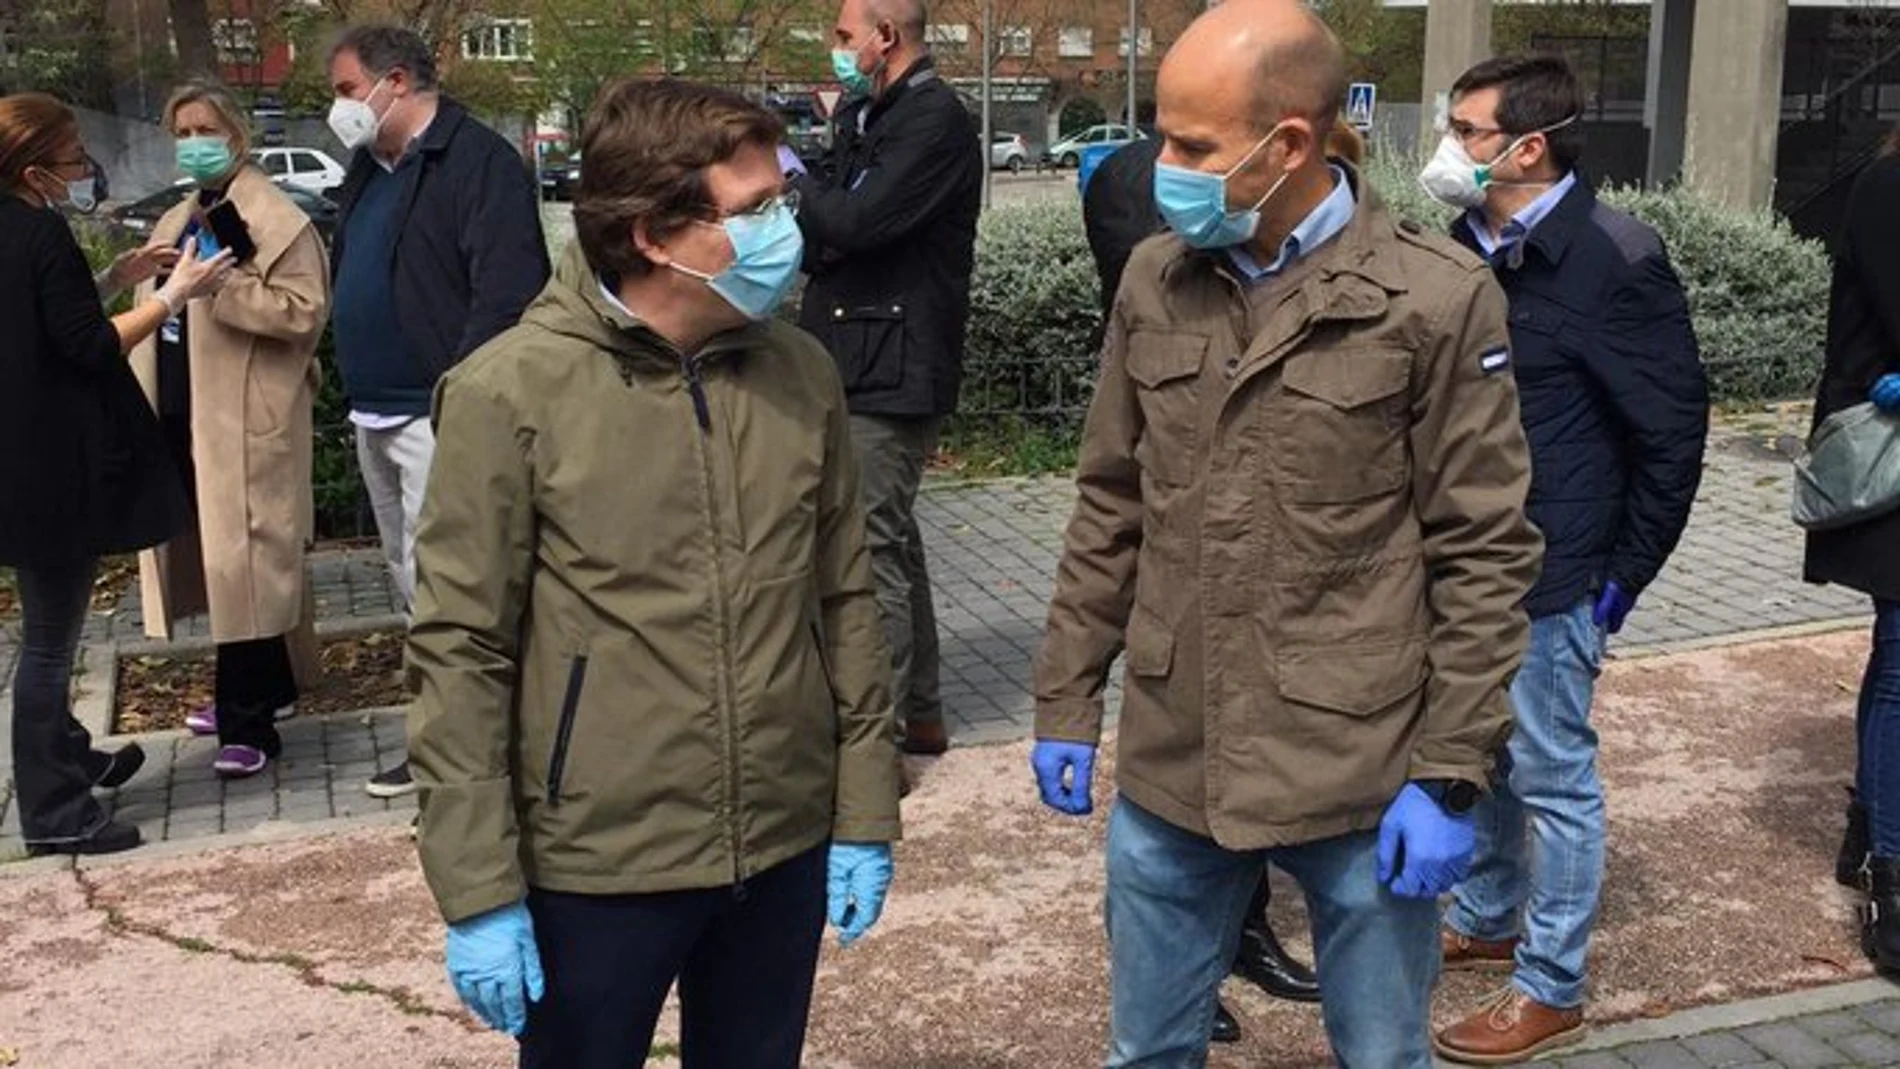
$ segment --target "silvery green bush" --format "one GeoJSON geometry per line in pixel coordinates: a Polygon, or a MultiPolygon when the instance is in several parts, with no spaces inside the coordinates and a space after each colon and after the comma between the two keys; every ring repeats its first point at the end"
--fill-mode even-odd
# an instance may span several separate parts
{"type": "Polygon", "coordinates": [[[960,399],[960,421],[964,429],[1015,417],[1060,429],[1078,425],[1092,391],[1101,323],[1100,287],[1084,234],[1079,205],[1071,203],[1000,206],[981,217],[977,238],[964,378],[960,399]]]}

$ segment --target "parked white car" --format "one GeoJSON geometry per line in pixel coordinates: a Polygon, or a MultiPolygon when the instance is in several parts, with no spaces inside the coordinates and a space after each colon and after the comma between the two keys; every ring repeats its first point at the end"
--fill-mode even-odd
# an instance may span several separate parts
{"type": "Polygon", "coordinates": [[[327,153],[317,149],[298,147],[270,147],[257,149],[252,152],[253,158],[274,181],[322,195],[341,185],[346,177],[346,169],[327,153]]]}
{"type": "Polygon", "coordinates": [[[1044,162],[1059,168],[1072,169],[1079,166],[1083,150],[1092,146],[1107,145],[1121,146],[1146,136],[1139,129],[1133,130],[1123,124],[1098,124],[1053,144],[1044,152],[1044,162]]]}

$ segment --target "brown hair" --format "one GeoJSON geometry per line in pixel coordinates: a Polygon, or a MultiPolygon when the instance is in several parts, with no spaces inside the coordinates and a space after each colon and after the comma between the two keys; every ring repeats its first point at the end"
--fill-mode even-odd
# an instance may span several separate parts
{"type": "Polygon", "coordinates": [[[783,138],[783,126],[778,117],[734,91],[672,79],[644,80],[625,79],[609,86],[598,98],[585,123],[580,143],[582,166],[573,209],[577,237],[594,271],[635,278],[650,270],[653,264],[632,245],[634,225],[643,224],[650,238],[663,239],[696,220],[707,219],[714,211],[705,182],[705,169],[730,159],[745,144],[777,145],[783,138]]]}
{"type": "Polygon", "coordinates": [[[1884,157],[1900,156],[1900,124],[1897,124],[1884,140],[1880,149],[1880,155],[1884,157]]]}
{"type": "Polygon", "coordinates": [[[1358,129],[1340,117],[1334,123],[1326,138],[1325,150],[1326,156],[1342,159],[1357,168],[1363,165],[1366,149],[1366,140],[1358,129]]]}
{"type": "Polygon", "coordinates": [[[39,93],[21,93],[0,97],[0,189],[15,193],[23,187],[25,170],[34,166],[47,166],[53,153],[66,141],[79,139],[75,114],[55,97],[39,93]]]}
{"type": "Polygon", "coordinates": [[[178,88],[165,105],[162,121],[168,133],[174,132],[178,111],[191,104],[202,103],[209,107],[230,135],[233,159],[240,162],[248,158],[251,147],[250,131],[243,109],[234,96],[222,86],[206,82],[190,82],[178,88]]]}

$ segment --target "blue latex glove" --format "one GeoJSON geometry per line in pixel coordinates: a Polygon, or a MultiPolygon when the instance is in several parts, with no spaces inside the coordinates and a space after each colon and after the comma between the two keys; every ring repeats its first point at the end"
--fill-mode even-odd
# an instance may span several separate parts
{"type": "Polygon", "coordinates": [[[807,173],[807,169],[802,160],[793,149],[786,145],[782,144],[777,147],[777,158],[782,174],[788,175],[795,174],[803,175],[807,173]]]}
{"type": "Polygon", "coordinates": [[[888,843],[834,842],[829,849],[827,889],[828,915],[831,925],[839,931],[839,944],[847,947],[865,934],[879,919],[893,875],[892,851],[888,843]]]}
{"type": "Polygon", "coordinates": [[[1452,816],[1418,786],[1409,782],[1390,806],[1380,824],[1378,844],[1378,879],[1396,895],[1409,898],[1434,898],[1451,890],[1468,875],[1475,848],[1475,829],[1470,815],[1452,816]]]}
{"type": "Polygon", "coordinates": [[[518,1037],[527,1025],[527,1002],[541,1000],[545,985],[529,909],[521,901],[448,926],[447,959],[449,977],[460,998],[486,1025],[518,1037]]]}
{"type": "Polygon", "coordinates": [[[1593,623],[1611,634],[1619,633],[1635,603],[1635,597],[1629,594],[1614,580],[1609,580],[1605,585],[1593,609],[1593,623]]]}
{"type": "Polygon", "coordinates": [[[1068,815],[1086,815],[1092,811],[1091,789],[1095,748],[1089,745],[1064,741],[1038,740],[1032,752],[1031,763],[1043,804],[1068,815]]]}
{"type": "Polygon", "coordinates": [[[1870,399],[1879,410],[1890,413],[1900,412],[1900,373],[1887,373],[1876,381],[1870,392],[1870,399]]]}

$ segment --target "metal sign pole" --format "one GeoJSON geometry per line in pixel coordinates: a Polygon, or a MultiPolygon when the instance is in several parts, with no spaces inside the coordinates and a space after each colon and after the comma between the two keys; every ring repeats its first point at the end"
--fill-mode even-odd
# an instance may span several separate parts
{"type": "Polygon", "coordinates": [[[981,148],[983,167],[981,206],[986,210],[991,206],[993,136],[992,117],[992,80],[995,51],[993,40],[994,28],[992,0],[983,0],[982,11],[981,122],[981,148]]]}
{"type": "Polygon", "coordinates": [[[1138,0],[1129,0],[1128,9],[1128,47],[1126,109],[1124,121],[1132,138],[1136,120],[1136,99],[1137,63],[1139,40],[1138,0]]]}

